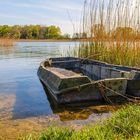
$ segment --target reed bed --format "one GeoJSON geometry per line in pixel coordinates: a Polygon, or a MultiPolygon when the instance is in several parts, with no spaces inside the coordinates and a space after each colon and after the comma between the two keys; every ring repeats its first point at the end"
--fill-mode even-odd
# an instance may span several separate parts
{"type": "Polygon", "coordinates": [[[91,43],[82,44],[79,49],[79,54],[78,52],[79,57],[92,59],[96,60],[103,61],[113,64],[129,66],[138,67],[140,67],[140,49],[139,42],[137,42],[134,44],[126,44],[122,43],[121,45],[113,44],[112,42],[112,45],[107,42],[106,43],[92,42],[94,43],[89,42],[91,43]]]}
{"type": "Polygon", "coordinates": [[[87,41],[83,43],[80,43],[78,55],[80,57],[88,57],[92,59],[103,61],[114,64],[131,66],[140,67],[140,1],[138,0],[104,0],[85,0],[84,5],[83,16],[83,20],[81,26],[81,31],[79,32],[83,32],[86,36],[87,41]]]}
{"type": "Polygon", "coordinates": [[[13,39],[5,38],[0,38],[0,47],[9,47],[14,45],[14,40],[13,39]]]}

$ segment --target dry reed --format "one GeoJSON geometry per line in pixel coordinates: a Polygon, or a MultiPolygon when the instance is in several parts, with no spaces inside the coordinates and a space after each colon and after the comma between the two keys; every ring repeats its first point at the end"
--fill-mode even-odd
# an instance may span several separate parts
{"type": "Polygon", "coordinates": [[[13,39],[5,38],[0,38],[0,47],[9,47],[14,45],[14,40],[13,39]]]}
{"type": "Polygon", "coordinates": [[[79,53],[79,57],[89,57],[93,59],[104,61],[111,63],[122,65],[127,65],[131,66],[140,67],[140,41],[139,43],[140,37],[140,1],[138,0],[85,0],[84,4],[83,17],[83,23],[81,28],[81,32],[87,33],[87,37],[88,43],[82,43],[80,44],[79,53]]]}

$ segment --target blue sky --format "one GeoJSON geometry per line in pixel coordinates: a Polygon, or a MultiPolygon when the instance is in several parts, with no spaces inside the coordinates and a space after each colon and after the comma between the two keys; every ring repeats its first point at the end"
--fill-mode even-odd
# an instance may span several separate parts
{"type": "Polygon", "coordinates": [[[0,12],[0,25],[19,25],[32,24],[51,25],[57,25],[61,27],[62,31],[62,33],[68,33],[72,34],[73,32],[77,32],[78,28],[80,24],[81,13],[83,6],[84,0],[0,0],[0,7],[1,5],[0,12]],[[74,31],[70,18],[72,21],[76,29],[75,30],[77,31],[74,31]]]}

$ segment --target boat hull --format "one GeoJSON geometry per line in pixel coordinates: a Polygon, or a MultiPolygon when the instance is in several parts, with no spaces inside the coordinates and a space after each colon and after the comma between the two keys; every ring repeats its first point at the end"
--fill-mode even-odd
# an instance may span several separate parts
{"type": "Polygon", "coordinates": [[[96,61],[88,60],[84,61],[80,59],[74,58],[55,58],[53,59],[44,61],[40,66],[38,70],[38,74],[39,78],[49,93],[55,100],[58,104],[72,103],[77,102],[89,101],[94,100],[92,101],[106,100],[111,97],[122,96],[122,97],[126,95],[127,94],[136,96],[140,96],[140,84],[139,86],[140,80],[138,83],[139,73],[140,69],[126,67],[114,65],[112,65],[105,63],[96,61]],[[68,77],[67,75],[72,75],[68,71],[80,72],[84,74],[85,76],[74,75],[74,77],[68,77]],[[64,69],[68,70],[66,72],[62,70],[64,69]],[[54,69],[50,69],[52,68],[56,68],[54,73],[54,69]],[[64,73],[63,72],[67,74],[65,75],[61,75],[64,73]]]}
{"type": "Polygon", "coordinates": [[[97,81],[86,84],[79,86],[78,86],[64,90],[60,91],[56,91],[47,83],[48,78],[41,74],[42,72],[42,68],[39,68],[38,73],[38,75],[41,81],[51,96],[55,99],[58,104],[71,103],[78,102],[91,101],[99,101],[109,97],[116,96],[120,96],[116,93],[125,94],[127,82],[127,79],[125,78],[109,79],[97,81]]]}

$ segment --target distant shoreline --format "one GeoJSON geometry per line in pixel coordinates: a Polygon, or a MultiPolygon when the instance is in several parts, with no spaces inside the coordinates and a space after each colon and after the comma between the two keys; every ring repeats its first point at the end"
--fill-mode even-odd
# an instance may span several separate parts
{"type": "MultiPolygon", "coordinates": [[[[91,40],[87,39],[15,39],[14,42],[88,42],[91,40]]],[[[104,42],[110,42],[108,40],[104,40],[104,42]]],[[[140,42],[140,40],[135,40],[135,42],[140,42]]],[[[116,40],[111,40],[111,42],[115,41],[116,40]]]]}
{"type": "Polygon", "coordinates": [[[57,39],[59,40],[55,39],[17,39],[19,40],[15,40],[15,42],[79,42],[88,41],[85,39],[57,39]]]}

